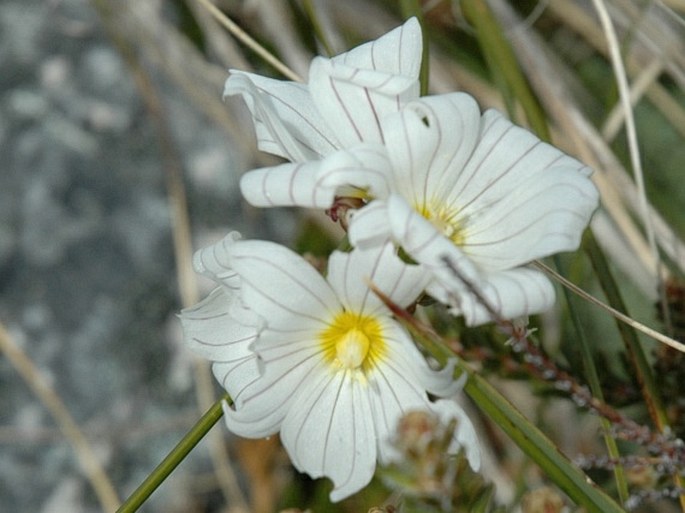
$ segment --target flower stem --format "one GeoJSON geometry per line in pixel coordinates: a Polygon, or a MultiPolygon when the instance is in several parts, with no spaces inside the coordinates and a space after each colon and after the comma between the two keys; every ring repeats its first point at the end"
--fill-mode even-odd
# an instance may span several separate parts
{"type": "MultiPolygon", "coordinates": [[[[551,441],[535,426],[518,411],[512,404],[481,376],[469,370],[469,378],[465,386],[465,391],[478,406],[483,411],[529,456],[541,467],[547,477],[571,497],[578,505],[582,505],[589,513],[616,513],[624,511],[621,507],[595,485],[589,478],[567,459],[551,441]]],[[[465,364],[459,363],[462,368],[465,364]]]]}
{"type": "Polygon", "coordinates": [[[214,403],[209,409],[183,438],[154,470],[128,498],[117,511],[117,513],[134,513],[162,483],[209,431],[223,415],[222,402],[226,401],[231,402],[230,397],[226,394],[214,403]]]}

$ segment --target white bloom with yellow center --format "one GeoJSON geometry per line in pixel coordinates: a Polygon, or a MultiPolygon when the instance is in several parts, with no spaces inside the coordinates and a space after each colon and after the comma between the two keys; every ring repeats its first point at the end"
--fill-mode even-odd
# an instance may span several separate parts
{"type": "Polygon", "coordinates": [[[464,316],[467,323],[474,326],[492,320],[488,310],[461,278],[465,277],[505,319],[542,312],[553,304],[555,295],[551,282],[539,271],[525,267],[529,262],[555,253],[577,249],[582,233],[598,203],[598,192],[590,179],[591,169],[504,118],[499,112],[490,109],[482,115],[473,97],[461,92],[410,100],[400,111],[386,115],[381,124],[385,143],[361,143],[305,165],[314,178],[301,179],[300,168],[280,168],[278,181],[256,179],[271,176],[271,172],[251,171],[242,180],[243,195],[258,207],[272,204],[327,208],[332,206],[335,196],[357,196],[368,202],[351,219],[349,235],[351,243],[369,248],[391,239],[434,276],[427,292],[450,306],[453,313],[464,316]],[[453,266],[462,276],[454,275],[453,266]]]}
{"type": "MultiPolygon", "coordinates": [[[[453,313],[464,316],[467,323],[473,325],[491,321],[491,315],[480,299],[462,279],[466,278],[502,317],[511,318],[542,312],[552,305],[555,297],[552,283],[539,271],[526,267],[529,262],[555,253],[577,249],[583,232],[598,204],[598,192],[590,179],[591,169],[507,120],[496,110],[488,110],[482,116],[474,98],[462,92],[417,99],[384,120],[388,165],[385,185],[376,189],[369,188],[370,203],[355,213],[350,225],[349,237],[352,243],[366,247],[376,245],[390,237],[435,277],[427,289],[431,295],[452,307],[453,313]]],[[[354,182],[363,173],[357,169],[340,187],[360,186],[365,182],[354,182]]],[[[334,181],[343,178],[340,174],[329,174],[334,181]]]]}
{"type": "Polygon", "coordinates": [[[428,292],[473,326],[492,320],[477,294],[460,279],[464,276],[503,317],[510,318],[542,312],[553,304],[555,295],[551,282],[539,271],[526,267],[531,261],[556,253],[577,249],[581,235],[598,203],[598,192],[589,179],[590,169],[492,110],[482,113],[468,94],[456,93],[417,98],[422,36],[416,19],[376,40],[332,59],[317,58],[312,62],[308,86],[235,72],[226,84],[226,94],[242,94],[253,114],[260,148],[290,159],[292,163],[250,171],[241,178],[241,191],[248,202],[258,207],[293,206],[327,209],[336,206],[336,197],[352,197],[367,203],[352,219],[349,236],[353,244],[369,247],[392,240],[433,275],[428,292]]]}
{"type": "Polygon", "coordinates": [[[427,284],[424,270],[401,262],[391,244],[349,253],[334,252],[330,258],[326,279],[300,256],[275,243],[260,241],[240,241],[233,233],[223,241],[196,254],[195,267],[221,285],[202,303],[181,313],[188,345],[214,361],[214,372],[233,399],[235,408],[225,407],[226,421],[231,432],[254,439],[278,433],[296,468],[315,477],[329,477],[335,485],[330,498],[336,502],[363,488],[372,478],[377,460],[391,462],[394,454],[389,440],[401,415],[412,409],[434,409],[444,418],[458,418],[455,447],[463,447],[474,470],[480,466],[480,454],[474,428],[460,407],[453,400],[430,401],[428,392],[441,398],[453,395],[461,386],[453,380],[451,367],[433,372],[406,332],[393,318],[387,308],[367,286],[370,281],[400,306],[408,307],[427,284]]]}

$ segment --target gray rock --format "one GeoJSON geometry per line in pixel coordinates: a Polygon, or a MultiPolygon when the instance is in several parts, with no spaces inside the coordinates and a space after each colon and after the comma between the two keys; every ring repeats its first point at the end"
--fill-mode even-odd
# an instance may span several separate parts
{"type": "MultiPolygon", "coordinates": [[[[0,14],[0,318],[61,398],[92,442],[121,496],[131,492],[189,428],[188,413],[194,411],[194,398],[188,373],[190,354],[184,355],[175,315],[179,310],[169,206],[155,126],[148,116],[125,64],[105,37],[96,15],[86,0],[2,0],[0,14]]],[[[0,358],[0,426],[7,432],[0,441],[0,509],[17,513],[101,511],[71,449],[48,414],[6,360],[0,358]]],[[[250,220],[243,217],[235,170],[246,168],[222,133],[200,114],[170,80],[155,71],[155,82],[162,94],[184,168],[195,232],[200,235],[207,226],[219,235],[230,228],[244,230],[247,235],[287,240],[295,223],[289,213],[262,213],[250,220]]],[[[208,467],[206,453],[193,454],[187,469],[208,467]]],[[[166,511],[169,503],[157,497],[146,511],[166,511]]]]}

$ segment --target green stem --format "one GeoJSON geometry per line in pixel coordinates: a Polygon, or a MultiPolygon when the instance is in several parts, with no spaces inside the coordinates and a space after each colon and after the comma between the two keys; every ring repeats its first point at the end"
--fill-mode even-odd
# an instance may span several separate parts
{"type": "Polygon", "coordinates": [[[502,30],[485,0],[462,0],[461,8],[467,20],[475,29],[484,56],[492,75],[493,80],[500,90],[505,100],[511,119],[516,119],[514,100],[518,100],[524,111],[531,129],[542,139],[549,142],[550,136],[543,110],[530,88],[528,83],[520,69],[516,58],[510,46],[504,36],[502,30]]]}
{"type": "Polygon", "coordinates": [[[422,28],[422,56],[420,72],[420,95],[423,96],[428,93],[429,77],[429,44],[428,31],[423,16],[422,3],[418,0],[400,0],[400,8],[402,15],[405,19],[415,16],[418,20],[422,28]]]}
{"type": "MultiPolygon", "coordinates": [[[[568,308],[570,318],[575,329],[586,378],[593,396],[604,402],[603,393],[594,359],[576,306],[578,300],[566,287],[562,287],[568,308]]],[[[611,435],[611,422],[604,418],[600,418],[608,455],[616,461],[621,457],[615,438],[611,435]]],[[[617,464],[613,470],[620,502],[625,503],[629,496],[629,491],[623,466],[617,464]]],[[[562,271],[561,259],[555,255],[554,261],[557,268],[562,271]]]]}
{"type": "Polygon", "coordinates": [[[209,431],[223,415],[222,401],[232,401],[228,395],[224,395],[205,413],[193,427],[164,459],[132,494],[128,498],[115,513],[134,513],[162,483],[209,431]]]}

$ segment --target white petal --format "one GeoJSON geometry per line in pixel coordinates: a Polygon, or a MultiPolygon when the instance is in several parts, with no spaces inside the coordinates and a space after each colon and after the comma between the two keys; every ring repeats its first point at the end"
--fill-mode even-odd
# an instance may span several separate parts
{"type": "Polygon", "coordinates": [[[332,59],[353,67],[364,69],[371,69],[418,79],[420,70],[422,54],[422,40],[420,24],[416,18],[412,17],[401,26],[387,33],[376,40],[359,46],[332,59]]]}
{"type": "Polygon", "coordinates": [[[588,178],[572,168],[555,167],[523,181],[503,199],[480,212],[475,212],[464,228],[465,242],[461,249],[477,263],[480,268],[490,272],[515,267],[555,253],[577,249],[583,232],[598,202],[598,191],[588,178]]]}
{"type": "Polygon", "coordinates": [[[240,185],[242,194],[249,203],[258,207],[287,206],[296,206],[321,209],[331,207],[336,195],[344,195],[344,190],[357,189],[364,195],[388,195],[388,179],[390,164],[387,154],[381,145],[362,144],[348,150],[337,151],[319,161],[282,165],[254,170],[247,173],[241,178],[240,185]]]}
{"type": "Polygon", "coordinates": [[[238,232],[232,231],[218,243],[198,251],[193,255],[193,264],[195,271],[223,285],[229,290],[239,290],[240,284],[240,279],[236,272],[231,268],[227,255],[231,246],[241,239],[241,235],[238,232]]]}
{"type": "Polygon", "coordinates": [[[382,145],[376,144],[362,143],[345,150],[334,153],[322,161],[318,179],[321,186],[339,191],[339,189],[346,186],[362,190],[368,195],[375,197],[386,197],[390,192],[388,179],[391,174],[391,164],[386,150],[382,145]]]}
{"type": "Polygon", "coordinates": [[[473,264],[451,241],[445,237],[427,220],[411,208],[403,198],[397,195],[391,195],[387,202],[388,216],[394,240],[415,260],[426,267],[436,278],[441,279],[446,275],[450,278],[449,268],[445,262],[445,258],[449,257],[451,263],[459,268],[461,273],[471,280],[479,280],[479,274],[473,264]]]}
{"type": "Polygon", "coordinates": [[[405,307],[414,302],[430,280],[430,275],[421,267],[404,263],[396,254],[395,248],[390,242],[385,245],[369,249],[356,248],[351,253],[334,252],[329,259],[328,274],[327,279],[347,310],[373,315],[379,312],[389,313],[382,301],[369,289],[369,283],[373,283],[383,293],[400,306],[405,307]]]}
{"type": "Polygon", "coordinates": [[[470,95],[463,93],[452,93],[437,96],[427,97],[409,103],[399,112],[389,116],[384,120],[383,127],[385,138],[393,164],[395,192],[399,193],[414,205],[424,206],[424,203],[445,198],[456,182],[476,144],[479,133],[480,121],[480,111],[476,102],[470,95]]]}
{"type": "Polygon", "coordinates": [[[477,472],[480,468],[481,462],[481,454],[479,441],[474,427],[470,420],[462,408],[453,400],[448,400],[442,399],[431,404],[432,409],[438,414],[442,423],[445,424],[449,423],[452,419],[456,419],[457,423],[454,442],[448,450],[450,454],[455,454],[459,448],[463,448],[468,461],[472,469],[477,472]]]}
{"type": "Polygon", "coordinates": [[[240,182],[241,191],[246,201],[257,207],[288,206],[296,206],[321,209],[330,207],[333,203],[336,190],[335,186],[325,186],[321,184],[321,161],[314,161],[305,163],[283,164],[278,166],[258,169],[249,172],[242,176],[240,182]]]}
{"type": "Polygon", "coordinates": [[[226,422],[229,430],[241,436],[252,438],[259,438],[275,434],[281,428],[281,424],[290,410],[297,407],[296,392],[299,388],[308,389],[311,382],[327,370],[327,366],[312,351],[306,349],[271,361],[263,367],[263,372],[259,379],[250,384],[235,401],[235,409],[225,410],[226,422]]]}
{"type": "MultiPolygon", "coordinates": [[[[260,373],[256,360],[256,355],[249,347],[257,336],[258,329],[236,321],[231,312],[235,298],[230,296],[226,289],[217,288],[206,298],[195,306],[183,310],[180,316],[183,327],[186,344],[195,352],[213,362],[213,371],[217,379],[232,398],[236,398],[251,383],[259,377],[260,373]]],[[[247,321],[254,320],[251,316],[247,321]]]]}
{"type": "Polygon", "coordinates": [[[264,241],[241,241],[230,246],[224,256],[229,264],[241,276],[241,292],[243,303],[253,311],[265,319],[270,329],[289,331],[295,331],[308,328],[319,329],[326,326],[330,318],[341,309],[340,303],[326,281],[313,266],[291,250],[275,243],[264,241]]]}
{"type": "MultiPolygon", "coordinates": [[[[524,268],[517,268],[483,276],[482,280],[474,284],[478,286],[480,295],[484,297],[501,318],[508,319],[542,312],[550,308],[554,303],[555,297],[554,287],[544,274],[535,270],[524,268]]],[[[463,315],[467,324],[471,326],[483,324],[493,320],[489,312],[476,295],[469,291],[464,289],[463,283],[456,277],[447,277],[439,282],[432,283],[427,290],[433,297],[446,304],[451,305],[454,315],[463,315]]]]}
{"type": "Polygon", "coordinates": [[[312,358],[317,354],[322,352],[319,339],[319,330],[304,329],[295,331],[280,331],[268,327],[261,331],[258,338],[252,346],[252,350],[257,353],[261,361],[267,366],[272,361],[293,357],[294,354],[299,354],[302,360],[312,358]]]}
{"type": "Polygon", "coordinates": [[[240,400],[244,392],[261,377],[262,371],[255,353],[250,355],[239,358],[232,358],[225,362],[221,361],[212,364],[212,372],[215,378],[227,392],[232,400],[240,400]]]}
{"type": "Polygon", "coordinates": [[[187,345],[196,353],[208,359],[215,361],[225,358],[228,353],[234,353],[239,356],[245,356],[253,353],[248,349],[249,344],[256,338],[258,329],[238,322],[231,316],[230,312],[233,301],[222,288],[217,288],[207,297],[194,306],[182,310],[180,317],[187,345]]]}
{"type": "Polygon", "coordinates": [[[426,392],[451,395],[461,390],[464,380],[453,380],[453,363],[440,371],[431,370],[426,361],[406,332],[397,322],[387,318],[382,324],[386,347],[384,355],[369,374],[369,381],[376,429],[379,446],[379,457],[384,464],[396,459],[397,454],[391,442],[396,431],[397,423],[401,416],[412,410],[427,410],[432,407],[426,392]]]}
{"type": "Polygon", "coordinates": [[[387,319],[382,322],[384,337],[387,345],[387,349],[384,358],[384,364],[390,365],[402,375],[410,377],[421,390],[429,392],[435,395],[445,397],[453,395],[460,391],[465,383],[465,379],[454,380],[454,370],[456,361],[452,360],[442,369],[437,371],[430,368],[425,358],[417,348],[410,336],[402,326],[394,320],[387,319]]]}
{"type": "Polygon", "coordinates": [[[397,112],[403,103],[418,97],[419,82],[415,79],[373,70],[366,70],[346,65],[339,61],[333,61],[317,56],[310,67],[309,88],[315,105],[344,148],[359,142],[369,142],[384,143],[384,138],[381,129],[381,120],[389,113],[397,112]]]}
{"type": "Polygon", "coordinates": [[[379,459],[383,465],[396,460],[397,454],[392,445],[392,439],[396,431],[398,421],[406,413],[413,410],[429,410],[429,402],[425,390],[420,389],[413,376],[404,374],[404,369],[396,367],[392,362],[385,361],[377,367],[369,378],[371,380],[370,386],[374,423],[378,443],[379,459]]]}
{"type": "Polygon", "coordinates": [[[301,162],[317,158],[330,153],[339,147],[337,140],[321,117],[313,103],[307,87],[302,84],[277,80],[235,70],[231,70],[231,75],[225,85],[224,96],[241,94],[253,116],[259,149],[283,157],[294,162],[301,162]]]}
{"type": "Polygon", "coordinates": [[[489,110],[483,115],[480,140],[470,159],[450,193],[447,202],[462,211],[466,217],[484,210],[497,201],[504,200],[523,182],[534,176],[539,176],[551,167],[568,167],[584,171],[580,174],[588,175],[584,165],[552,146],[542,141],[530,132],[511,123],[495,110],[489,110]]]}
{"type": "Polygon", "coordinates": [[[315,478],[324,476],[331,479],[335,487],[330,496],[332,501],[339,501],[360,490],[369,483],[374,474],[376,461],[376,443],[371,411],[366,386],[349,372],[323,372],[308,383],[306,389],[298,390],[296,401],[283,423],[281,431],[281,439],[295,467],[315,478]]]}
{"type": "Polygon", "coordinates": [[[385,243],[392,235],[390,229],[386,202],[382,200],[373,200],[369,204],[358,210],[349,212],[349,222],[348,237],[352,245],[366,248],[381,245],[385,243]]]}

